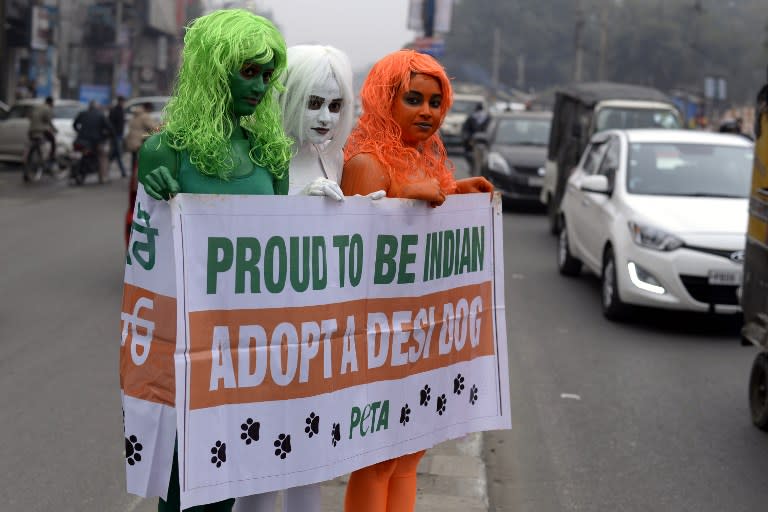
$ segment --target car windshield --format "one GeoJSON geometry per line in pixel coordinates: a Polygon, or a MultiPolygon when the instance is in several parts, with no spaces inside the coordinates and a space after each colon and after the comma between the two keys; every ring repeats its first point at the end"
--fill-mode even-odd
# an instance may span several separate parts
{"type": "Polygon", "coordinates": [[[499,119],[494,142],[498,144],[547,146],[550,129],[550,121],[546,119],[530,119],[521,118],[517,119],[499,119]]]}
{"type": "Polygon", "coordinates": [[[455,100],[451,107],[451,112],[455,113],[468,114],[474,112],[477,105],[483,103],[476,100],[455,100]]]}
{"type": "Polygon", "coordinates": [[[597,132],[605,130],[614,129],[647,128],[663,128],[672,129],[681,128],[680,123],[680,119],[675,111],[668,109],[639,109],[625,108],[607,107],[600,110],[597,115],[596,128],[597,132]]]}
{"type": "Polygon", "coordinates": [[[80,111],[84,110],[86,107],[79,105],[58,105],[54,104],[53,113],[53,118],[66,119],[74,119],[80,111]]]}
{"type": "Polygon", "coordinates": [[[753,148],[706,144],[662,143],[631,143],[628,155],[627,189],[629,193],[638,194],[702,197],[725,197],[744,198],[749,197],[753,156],[753,148]]]}

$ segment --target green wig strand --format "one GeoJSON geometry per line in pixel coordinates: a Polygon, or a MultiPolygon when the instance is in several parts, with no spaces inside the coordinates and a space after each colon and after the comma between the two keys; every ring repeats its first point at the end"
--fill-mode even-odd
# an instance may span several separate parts
{"type": "Polygon", "coordinates": [[[268,169],[278,180],[286,177],[290,159],[292,141],[283,131],[279,106],[274,89],[281,90],[280,77],[286,68],[287,52],[283,37],[269,20],[240,9],[216,11],[193,21],[186,29],[181,65],[171,99],[165,109],[165,133],[168,144],[177,151],[188,150],[191,163],[203,174],[227,180],[235,165],[229,151],[230,137],[235,128],[231,112],[232,102],[229,80],[231,74],[237,73],[245,60],[252,59],[261,64],[274,60],[275,68],[269,88],[253,114],[240,118],[240,125],[247,135],[250,142],[249,156],[254,163],[268,169]]]}

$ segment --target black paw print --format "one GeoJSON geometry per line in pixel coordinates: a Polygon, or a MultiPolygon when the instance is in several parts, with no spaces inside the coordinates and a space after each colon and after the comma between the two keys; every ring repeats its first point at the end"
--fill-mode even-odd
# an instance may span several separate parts
{"type": "Polygon", "coordinates": [[[437,399],[436,406],[436,411],[437,411],[439,415],[443,415],[445,411],[447,403],[447,399],[445,396],[445,394],[441,394],[437,399]]]}
{"type": "Polygon", "coordinates": [[[472,385],[471,389],[470,387],[469,398],[470,404],[474,405],[476,403],[478,396],[478,389],[476,385],[472,385]]]}
{"type": "Polygon", "coordinates": [[[222,463],[226,462],[226,443],[224,443],[219,440],[218,439],[214,446],[211,448],[211,452],[213,455],[211,458],[211,463],[215,464],[217,468],[221,467],[222,463]]]}
{"type": "Polygon", "coordinates": [[[420,392],[420,405],[423,406],[428,406],[431,398],[431,389],[429,385],[425,385],[423,389],[420,392]]]}
{"type": "Polygon", "coordinates": [[[465,388],[464,381],[464,377],[460,374],[458,374],[456,378],[454,380],[454,386],[453,390],[454,394],[460,395],[461,393],[465,388]]]}
{"type": "Polygon", "coordinates": [[[306,418],[305,422],[307,425],[304,429],[308,436],[310,438],[319,433],[319,425],[320,417],[313,412],[306,418]]]}
{"type": "Polygon", "coordinates": [[[140,462],[142,458],[140,452],[142,451],[143,447],[141,443],[139,443],[137,438],[134,434],[130,436],[125,438],[125,454],[128,465],[133,465],[137,462],[140,462]]]}
{"type": "Polygon", "coordinates": [[[339,443],[341,439],[340,428],[340,424],[338,423],[333,423],[332,430],[331,429],[332,444],[334,447],[339,443]]]}
{"type": "Polygon", "coordinates": [[[411,411],[407,403],[401,408],[400,421],[400,422],[404,427],[409,421],[409,416],[411,412],[411,411]]]}
{"type": "Polygon", "coordinates": [[[282,459],[286,458],[287,454],[291,452],[291,436],[288,434],[280,434],[277,440],[274,441],[275,455],[282,459]]]}
{"type": "Polygon", "coordinates": [[[259,440],[260,423],[255,421],[251,418],[247,418],[246,422],[240,425],[243,432],[241,434],[241,439],[244,440],[246,445],[250,445],[251,443],[259,440]]]}

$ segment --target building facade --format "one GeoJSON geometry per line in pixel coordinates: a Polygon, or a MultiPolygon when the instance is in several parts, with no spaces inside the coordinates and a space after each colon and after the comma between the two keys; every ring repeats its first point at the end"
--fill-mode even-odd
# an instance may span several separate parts
{"type": "Polygon", "coordinates": [[[0,31],[0,99],[9,103],[20,97],[50,95],[63,98],[95,99],[103,103],[109,102],[117,95],[132,96],[165,95],[170,93],[178,64],[185,23],[203,12],[202,1],[196,0],[0,0],[0,12],[7,21],[0,31]]]}

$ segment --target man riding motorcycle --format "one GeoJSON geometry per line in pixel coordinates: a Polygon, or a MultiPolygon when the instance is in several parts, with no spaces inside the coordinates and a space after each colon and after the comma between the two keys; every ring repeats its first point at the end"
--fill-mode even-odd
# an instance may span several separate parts
{"type": "Polygon", "coordinates": [[[48,160],[51,165],[55,160],[56,145],[55,134],[57,131],[52,121],[53,117],[53,108],[54,100],[51,96],[45,98],[45,102],[35,107],[30,114],[30,123],[28,131],[28,137],[31,142],[42,137],[46,139],[50,144],[50,150],[48,160]]]}

